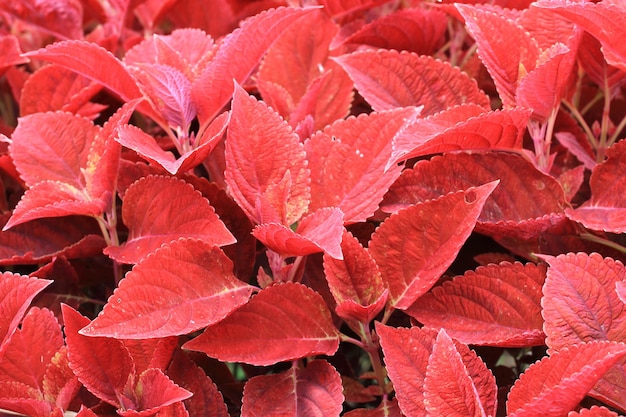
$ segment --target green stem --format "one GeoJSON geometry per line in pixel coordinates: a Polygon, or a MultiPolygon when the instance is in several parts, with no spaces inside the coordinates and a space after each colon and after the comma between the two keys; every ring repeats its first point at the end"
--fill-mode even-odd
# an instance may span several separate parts
{"type": "Polygon", "coordinates": [[[565,100],[561,103],[563,103],[570,113],[578,123],[585,133],[589,142],[594,150],[597,149],[598,145],[597,141],[590,127],[585,120],[581,113],[573,104],[565,100]]]}
{"type": "Polygon", "coordinates": [[[618,251],[618,252],[626,254],[626,247],[619,244],[608,239],[591,234],[591,233],[586,232],[581,234],[580,233],[580,237],[585,240],[603,245],[618,251]]]}

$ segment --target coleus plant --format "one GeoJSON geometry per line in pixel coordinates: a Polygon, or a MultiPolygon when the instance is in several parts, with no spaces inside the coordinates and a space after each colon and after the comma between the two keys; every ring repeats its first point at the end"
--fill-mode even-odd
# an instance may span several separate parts
{"type": "Polygon", "coordinates": [[[276,1],[198,0],[116,2],[22,0],[0,5],[0,45],[2,230],[0,240],[0,410],[26,416],[352,416],[615,416],[626,413],[626,270],[624,263],[626,142],[622,141],[626,119],[622,97],[626,74],[626,54],[619,35],[626,26],[626,7],[618,1],[512,0],[452,2],[365,0],[276,1]]]}

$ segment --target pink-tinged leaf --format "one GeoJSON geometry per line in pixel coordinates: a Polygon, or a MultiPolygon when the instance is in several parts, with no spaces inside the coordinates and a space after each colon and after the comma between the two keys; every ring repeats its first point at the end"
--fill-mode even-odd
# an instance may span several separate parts
{"type": "Polygon", "coordinates": [[[427,417],[424,401],[424,386],[429,358],[438,333],[431,329],[414,327],[410,328],[397,328],[385,326],[376,322],[376,331],[379,335],[388,374],[393,384],[401,411],[405,416],[420,417],[427,417]]]}
{"type": "Polygon", "coordinates": [[[497,396],[497,389],[494,377],[483,362],[473,351],[463,345],[457,347],[448,334],[442,328],[439,332],[428,361],[426,376],[424,383],[424,400],[428,415],[435,415],[457,417],[493,416],[496,412],[497,396]]]}
{"type": "Polygon", "coordinates": [[[203,369],[198,366],[182,351],[178,351],[167,371],[168,376],[181,387],[193,393],[193,396],[184,401],[185,408],[189,411],[191,416],[198,415],[204,415],[207,417],[229,417],[228,410],[223,398],[217,387],[213,382],[206,374],[203,369]]]}
{"type": "Polygon", "coordinates": [[[124,146],[135,151],[145,158],[149,161],[162,167],[173,175],[175,175],[179,172],[186,172],[201,164],[216,146],[218,141],[221,139],[230,119],[230,113],[223,113],[213,121],[198,140],[195,148],[182,154],[178,159],[170,152],[161,148],[154,138],[137,127],[130,125],[123,126],[118,129],[118,135],[115,139],[124,146]]]}
{"type": "Polygon", "coordinates": [[[44,376],[52,358],[63,345],[63,337],[59,323],[49,310],[32,307],[23,319],[21,327],[14,333],[9,342],[4,345],[3,355],[0,361],[0,381],[5,382],[21,383],[38,391],[43,394],[44,388],[44,376]]]}
{"type": "Polygon", "coordinates": [[[535,69],[540,53],[538,45],[531,37],[524,28],[501,12],[499,8],[476,5],[457,4],[456,7],[465,20],[467,30],[475,40],[478,47],[478,55],[493,79],[505,109],[514,107],[517,103],[516,94],[518,83],[526,74],[535,69]],[[508,36],[493,36],[494,33],[505,34],[508,36]]]}
{"type": "Polygon", "coordinates": [[[40,50],[27,53],[26,56],[32,59],[40,59],[60,65],[82,75],[87,78],[99,83],[126,102],[136,98],[140,98],[142,95],[135,81],[121,62],[110,52],[95,43],[77,40],[72,40],[51,44],[40,50]]]}
{"type": "MultiPolygon", "coordinates": [[[[626,340],[626,308],[616,292],[616,284],[626,279],[626,269],[622,263],[595,253],[571,253],[554,257],[543,256],[549,265],[542,301],[545,332],[547,336],[546,342],[549,347],[557,350],[583,342],[600,341],[615,341],[622,342],[626,340]]],[[[624,368],[620,365],[609,370],[595,387],[591,395],[622,409],[626,407],[621,391],[622,382],[626,376],[624,368]]]]}
{"type": "Polygon", "coordinates": [[[55,64],[51,64],[41,68],[29,77],[21,91],[20,102],[20,115],[24,116],[39,112],[62,110],[81,115],[90,119],[98,115],[99,111],[103,110],[106,106],[89,103],[90,99],[101,90],[101,86],[80,75],[68,69],[55,64]]]}
{"type": "Polygon", "coordinates": [[[112,337],[120,339],[134,339],[157,338],[190,333],[220,321],[229,313],[247,301],[253,288],[237,279],[232,274],[232,263],[220,249],[207,242],[189,239],[181,239],[164,245],[149,256],[141,260],[126,276],[120,283],[97,318],[87,327],[79,332],[84,335],[112,337]]]}
{"type": "Polygon", "coordinates": [[[601,44],[597,39],[587,32],[584,32],[578,51],[579,60],[587,76],[597,85],[602,86],[606,79],[612,98],[626,82],[626,73],[618,68],[607,64],[601,49],[601,44]]]}
{"type": "Polygon", "coordinates": [[[626,47],[615,34],[621,32],[626,24],[626,8],[619,4],[611,4],[610,2],[592,3],[578,3],[561,0],[556,1],[541,1],[536,6],[547,8],[579,25],[593,36],[601,43],[603,52],[607,62],[611,65],[618,67],[623,71],[626,70],[626,47]]]}
{"type": "Polygon", "coordinates": [[[452,263],[461,247],[472,231],[488,197],[498,184],[494,181],[484,185],[448,194],[437,199],[416,204],[393,215],[383,222],[372,236],[369,249],[381,272],[383,278],[389,289],[391,305],[399,309],[406,309],[431,288],[452,263]]]}
{"type": "Polygon", "coordinates": [[[321,0],[320,4],[324,6],[324,11],[334,18],[339,18],[355,12],[374,8],[389,1],[387,0],[321,0]]]}
{"type": "Polygon", "coordinates": [[[490,107],[488,96],[478,88],[476,82],[459,69],[429,56],[420,56],[414,53],[385,50],[366,50],[342,56],[335,59],[351,77],[358,91],[373,108],[377,111],[409,106],[423,106],[422,115],[427,116],[457,105],[471,103],[483,106],[487,111],[490,107]]]}
{"type": "Polygon", "coordinates": [[[487,112],[479,106],[472,104],[468,104],[450,108],[434,115],[407,123],[393,139],[393,147],[392,156],[389,162],[389,167],[399,161],[430,154],[461,150],[490,149],[498,149],[513,150],[521,149],[524,134],[530,114],[530,110],[517,108],[508,110],[492,111],[487,112]]]}
{"type": "Polygon", "coordinates": [[[533,237],[565,221],[564,208],[570,206],[565,199],[562,186],[552,177],[542,173],[529,161],[518,155],[500,152],[473,152],[470,153],[447,154],[416,164],[412,170],[405,170],[391,188],[381,206],[385,212],[394,212],[408,206],[444,195],[449,192],[497,180],[501,182],[487,201],[485,207],[478,220],[478,231],[495,236],[510,235],[525,238],[533,237]]]}
{"type": "Polygon", "coordinates": [[[517,96],[517,103],[519,106],[533,110],[533,116],[542,121],[547,121],[551,114],[559,105],[573,67],[576,62],[576,53],[565,45],[560,43],[554,45],[542,54],[546,56],[544,62],[538,63],[537,67],[531,71],[519,81],[516,94],[517,96]]]}
{"type": "Polygon", "coordinates": [[[45,288],[53,281],[33,278],[9,272],[4,272],[0,277],[0,354],[16,330],[34,297],[45,288]]]}
{"type": "Polygon", "coordinates": [[[132,390],[133,409],[127,410],[118,410],[118,414],[124,417],[131,417],[148,416],[153,415],[166,407],[189,398],[194,394],[177,385],[170,379],[159,369],[148,369],[139,375],[132,390]]]}
{"type": "Polygon", "coordinates": [[[313,211],[325,207],[339,207],[344,213],[344,223],[360,223],[373,215],[387,190],[400,174],[402,167],[396,166],[386,169],[391,153],[391,140],[407,120],[414,118],[418,112],[415,108],[409,107],[354,117],[336,122],[322,131],[315,134],[305,142],[304,148],[307,154],[311,176],[311,199],[309,210],[313,211]]]}
{"type": "Polygon", "coordinates": [[[336,259],[342,259],[341,242],[341,237],[344,230],[343,226],[344,220],[341,210],[334,208],[322,208],[306,216],[299,221],[295,232],[286,226],[276,223],[264,223],[257,226],[252,232],[255,237],[269,248],[284,256],[303,256],[319,252],[323,252],[336,259]]]}
{"type": "Polygon", "coordinates": [[[577,209],[566,209],[566,213],[569,218],[582,224],[589,229],[618,233],[626,233],[626,205],[621,197],[621,191],[626,175],[626,141],[619,141],[606,151],[608,157],[606,161],[598,165],[593,169],[589,183],[591,190],[591,198],[577,209]]]}
{"type": "Polygon", "coordinates": [[[191,82],[179,69],[163,64],[139,64],[139,67],[131,67],[130,70],[139,83],[140,87],[148,99],[155,111],[162,116],[168,122],[169,126],[175,129],[179,129],[186,132],[196,115],[196,111],[191,101],[191,82]]]}
{"type": "Polygon", "coordinates": [[[192,99],[197,111],[201,127],[215,117],[228,102],[232,96],[232,82],[233,78],[237,83],[243,83],[256,67],[267,50],[286,29],[308,13],[312,12],[315,8],[294,8],[282,7],[262,12],[245,20],[238,29],[232,32],[223,39],[214,57],[194,82],[192,86],[192,99]]]}
{"type": "MultiPolygon", "coordinates": [[[[49,262],[54,256],[63,256],[69,259],[90,257],[100,253],[106,244],[96,223],[93,219],[79,216],[64,218],[48,218],[40,219],[16,226],[0,233],[0,265],[39,264],[49,262]]],[[[0,224],[5,224],[9,217],[9,214],[0,217],[0,224]]]]}
{"type": "Polygon", "coordinates": [[[108,338],[93,338],[79,334],[79,330],[88,325],[91,321],[70,307],[62,304],[63,318],[70,366],[80,381],[89,391],[102,400],[118,408],[121,395],[124,393],[124,388],[129,378],[134,372],[134,365],[129,352],[120,340],[108,338]]]}
{"type": "Polygon", "coordinates": [[[321,360],[316,360],[308,363],[303,370],[294,365],[288,370],[278,374],[257,376],[252,378],[247,382],[243,392],[242,417],[289,416],[337,417],[341,414],[343,399],[341,379],[339,373],[328,362],[321,360]]]}
{"type": "Polygon", "coordinates": [[[439,10],[431,9],[422,9],[417,7],[400,10],[381,17],[370,22],[342,41],[343,44],[367,45],[379,48],[411,51],[421,55],[431,55],[441,47],[445,40],[445,34],[448,22],[447,15],[439,10]]]}
{"type": "Polygon", "coordinates": [[[126,192],[122,206],[122,216],[124,224],[130,229],[128,239],[122,246],[110,246],[105,249],[106,254],[120,262],[129,263],[136,263],[162,245],[182,237],[194,238],[213,245],[221,246],[235,243],[235,239],[216,214],[209,202],[189,184],[175,178],[160,176],[149,176],[136,181],[126,192]]]}
{"type": "Polygon", "coordinates": [[[425,325],[432,328],[445,328],[448,334],[463,343],[475,345],[493,345],[503,347],[520,347],[544,344],[543,321],[541,314],[542,287],[545,279],[546,269],[544,265],[503,263],[480,267],[475,271],[470,271],[447,282],[421,297],[419,301],[408,309],[407,313],[425,325]]]}
{"type": "Polygon", "coordinates": [[[234,199],[254,223],[277,222],[289,226],[298,220],[306,210],[310,200],[309,175],[305,151],[298,137],[284,120],[264,103],[247,94],[240,86],[236,85],[233,99],[231,120],[227,132],[225,156],[226,160],[225,180],[234,199]],[[263,215],[268,212],[275,214],[268,219],[263,215]]]}
{"type": "Polygon", "coordinates": [[[352,410],[344,414],[343,413],[344,417],[402,417],[402,415],[396,398],[390,400],[384,399],[377,408],[373,409],[369,409],[363,408],[352,410]]]}
{"type": "Polygon", "coordinates": [[[576,411],[569,412],[566,417],[620,417],[617,413],[612,411],[607,408],[595,405],[588,409],[582,409],[576,412],[576,411]]]}
{"type": "Polygon", "coordinates": [[[536,416],[557,417],[565,415],[574,408],[593,387],[606,371],[626,355],[626,344],[603,341],[581,343],[553,353],[549,356],[534,364],[524,372],[514,385],[509,394],[507,404],[507,412],[509,416],[516,417],[536,416]]]}
{"type": "Polygon", "coordinates": [[[274,284],[262,290],[247,303],[216,324],[207,328],[202,335],[182,345],[186,349],[200,351],[221,361],[241,362],[263,366],[314,355],[333,355],[339,346],[339,332],[333,324],[330,312],[320,295],[304,285],[294,283],[274,284]]]}
{"type": "Polygon", "coordinates": [[[334,259],[328,255],[324,255],[324,272],[331,292],[337,304],[335,310],[340,317],[351,320],[355,320],[368,324],[384,307],[388,295],[379,270],[374,260],[366,249],[349,232],[345,231],[341,242],[342,260],[334,259]]]}
{"type": "Polygon", "coordinates": [[[61,40],[70,39],[81,39],[83,36],[83,8],[80,2],[73,0],[46,0],[37,2],[19,1],[6,2],[0,5],[0,10],[12,18],[22,20],[34,33],[41,32],[40,36],[52,35],[61,40]]]}
{"type": "Polygon", "coordinates": [[[616,292],[618,296],[622,302],[626,303],[626,282],[622,281],[620,281],[616,283],[616,292]]]}

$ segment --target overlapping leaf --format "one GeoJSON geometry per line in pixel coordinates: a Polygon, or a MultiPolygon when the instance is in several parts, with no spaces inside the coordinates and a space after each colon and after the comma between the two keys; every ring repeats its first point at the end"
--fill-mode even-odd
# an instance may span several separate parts
{"type": "Polygon", "coordinates": [[[82,7],[81,3],[70,0],[45,0],[37,2],[27,2],[23,1],[7,2],[0,5],[0,10],[7,15],[15,19],[21,20],[32,26],[35,30],[47,35],[52,35],[61,40],[68,39],[79,39],[83,37],[82,18],[82,7]]]}
{"type": "Polygon", "coordinates": [[[409,107],[354,117],[336,122],[322,131],[314,134],[304,145],[307,155],[311,177],[310,189],[311,191],[310,212],[324,207],[338,207],[344,212],[344,223],[354,223],[364,221],[374,213],[385,192],[401,173],[401,166],[396,166],[386,169],[391,153],[391,140],[406,121],[416,116],[418,111],[414,108],[409,107]]]}
{"type": "Polygon", "coordinates": [[[269,365],[308,356],[321,354],[332,355],[337,350],[339,342],[339,333],[333,324],[330,312],[320,295],[304,285],[292,283],[285,283],[270,286],[261,291],[247,303],[216,324],[207,328],[204,333],[184,345],[185,349],[201,351],[222,361],[242,362],[257,365],[269,365]]]}
{"type": "Polygon", "coordinates": [[[436,153],[459,150],[490,149],[521,149],[523,137],[530,114],[528,110],[516,108],[517,109],[485,112],[483,108],[471,103],[450,108],[428,117],[407,123],[393,139],[393,149],[390,164],[415,157],[436,153]]]}
{"type": "Polygon", "coordinates": [[[6,69],[10,67],[28,62],[27,58],[21,56],[22,53],[20,49],[18,38],[14,35],[4,35],[0,37],[0,74],[3,74],[6,69]]]}
{"type": "Polygon", "coordinates": [[[545,337],[542,327],[541,306],[542,287],[545,279],[546,267],[532,264],[504,263],[480,267],[475,271],[470,271],[447,282],[421,297],[419,301],[408,309],[407,313],[430,328],[445,328],[448,334],[463,343],[477,345],[491,345],[511,347],[524,347],[543,344],[545,337]]]}
{"type": "Polygon", "coordinates": [[[242,417],[257,417],[285,415],[309,415],[314,416],[337,417],[341,414],[343,399],[341,380],[339,373],[328,362],[321,360],[316,360],[308,363],[305,369],[300,369],[295,366],[279,374],[257,376],[250,379],[244,388],[242,411],[242,417]]]}
{"type": "Polygon", "coordinates": [[[399,309],[406,309],[431,288],[451,264],[461,247],[472,231],[487,199],[497,185],[496,181],[487,184],[448,194],[437,199],[419,203],[400,211],[389,218],[376,230],[370,242],[369,249],[381,272],[383,278],[389,289],[391,305],[399,309]]]}
{"type": "Polygon", "coordinates": [[[324,7],[325,12],[335,18],[339,18],[349,14],[378,6],[386,2],[388,0],[321,0],[320,2],[324,7]]]}
{"type": "Polygon", "coordinates": [[[122,246],[110,246],[105,249],[105,253],[118,261],[128,263],[136,263],[150,253],[153,252],[163,244],[184,237],[199,239],[210,244],[220,246],[235,243],[235,239],[216,214],[209,201],[190,185],[176,178],[160,176],[148,176],[136,181],[126,192],[122,206],[122,216],[124,224],[130,229],[127,241],[122,246]]]}
{"type": "Polygon", "coordinates": [[[619,417],[617,413],[610,410],[608,408],[594,405],[590,408],[586,409],[582,409],[576,412],[571,412],[566,415],[569,417],[619,417]]]}
{"type": "Polygon", "coordinates": [[[263,103],[248,95],[240,86],[236,86],[233,100],[231,121],[227,131],[226,146],[226,165],[225,178],[233,197],[254,223],[276,222],[289,226],[299,219],[308,207],[310,196],[309,179],[310,175],[303,146],[288,124],[263,103]]]}
{"type": "Polygon", "coordinates": [[[102,336],[129,339],[157,338],[190,333],[219,321],[236,308],[247,301],[253,288],[237,279],[232,274],[232,263],[220,249],[206,242],[190,239],[179,239],[163,246],[151,255],[141,260],[126,276],[120,283],[98,317],[87,327],[81,330],[81,334],[91,336],[102,336]]]}
{"type": "Polygon", "coordinates": [[[244,21],[239,28],[227,35],[221,42],[219,48],[211,61],[193,83],[192,88],[192,100],[197,110],[198,117],[201,127],[213,119],[228,102],[232,96],[232,82],[243,83],[256,67],[267,50],[273,43],[289,26],[308,13],[312,12],[315,8],[291,8],[283,7],[262,12],[244,21]]]}
{"type": "Polygon", "coordinates": [[[264,223],[257,226],[252,232],[255,237],[269,248],[283,256],[303,256],[319,252],[323,252],[336,259],[342,259],[341,242],[341,237],[343,230],[343,213],[338,208],[324,208],[311,213],[300,220],[295,231],[284,225],[277,223],[264,223]]]}
{"type": "Polygon", "coordinates": [[[389,50],[368,50],[342,56],[335,59],[352,78],[358,91],[377,112],[398,107],[415,106],[424,106],[421,115],[427,116],[460,104],[473,103],[490,110],[489,98],[477,86],[476,82],[460,70],[445,62],[437,60],[429,56],[422,56],[412,53],[389,50]]]}
{"type": "Polygon", "coordinates": [[[465,345],[456,345],[443,328],[438,334],[428,361],[427,371],[424,383],[424,399],[427,415],[435,415],[455,417],[492,416],[496,414],[497,403],[497,389],[494,377],[479,357],[465,345]]]}
{"type": "Polygon", "coordinates": [[[533,164],[518,155],[498,152],[473,152],[467,153],[449,154],[416,164],[412,170],[405,170],[390,190],[382,204],[382,209],[388,212],[395,212],[401,208],[439,196],[455,190],[464,189],[491,181],[500,180],[499,184],[486,203],[485,207],[478,220],[478,227],[481,232],[495,236],[512,235],[524,238],[532,237],[565,221],[564,209],[569,206],[565,199],[562,187],[553,177],[544,174],[535,168],[533,164]]]}
{"type": "Polygon", "coordinates": [[[567,209],[566,213],[569,218],[582,224],[590,229],[618,233],[626,233],[626,207],[621,192],[626,174],[626,141],[619,141],[607,151],[607,160],[594,168],[589,183],[591,190],[591,198],[577,209],[567,209]]]}
{"type": "Polygon", "coordinates": [[[384,308],[388,294],[377,265],[367,250],[349,232],[344,231],[341,246],[343,254],[343,260],[333,259],[329,255],[324,255],[324,272],[331,292],[337,304],[335,310],[340,317],[350,320],[356,320],[367,324],[384,308]]]}
{"type": "Polygon", "coordinates": [[[526,370],[510,391],[507,403],[507,413],[512,417],[528,417],[540,415],[548,417],[556,417],[565,415],[574,408],[593,387],[607,370],[626,355],[626,344],[603,341],[596,342],[582,343],[556,352],[536,363],[526,370]]]}

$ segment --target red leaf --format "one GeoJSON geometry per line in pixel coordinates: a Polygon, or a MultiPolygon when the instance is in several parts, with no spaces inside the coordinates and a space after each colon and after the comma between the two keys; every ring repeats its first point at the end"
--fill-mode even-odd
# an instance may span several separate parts
{"type": "Polygon", "coordinates": [[[135,182],[126,192],[122,207],[123,223],[129,227],[129,239],[121,246],[110,246],[105,249],[106,254],[120,262],[135,263],[164,244],[182,237],[198,239],[210,244],[220,246],[234,243],[235,239],[218,217],[209,202],[189,184],[175,178],[159,176],[147,176],[135,182]]]}
{"type": "Polygon", "coordinates": [[[380,17],[368,23],[342,41],[342,44],[368,45],[379,48],[411,51],[421,55],[431,55],[441,47],[444,41],[448,22],[447,15],[439,10],[431,9],[423,9],[415,7],[401,10],[380,17]]]}
{"type": "Polygon", "coordinates": [[[400,107],[423,105],[422,115],[427,116],[457,105],[469,103],[477,104],[488,110],[490,106],[488,97],[477,86],[476,82],[459,69],[429,56],[422,56],[412,53],[389,50],[368,50],[342,56],[335,59],[352,78],[358,91],[376,111],[380,111],[400,107]]]}
{"type": "Polygon", "coordinates": [[[355,320],[368,324],[383,309],[387,299],[387,292],[379,270],[374,260],[366,249],[349,232],[345,231],[341,244],[341,250],[343,254],[343,260],[334,259],[328,255],[324,255],[324,272],[331,292],[337,304],[335,310],[340,317],[350,320],[355,320]]]}
{"type": "Polygon", "coordinates": [[[469,153],[447,154],[416,164],[412,170],[405,170],[387,194],[382,205],[384,211],[393,212],[416,203],[439,197],[446,193],[497,180],[501,181],[485,204],[485,208],[478,219],[478,230],[483,233],[498,236],[513,236],[527,238],[535,236],[565,221],[564,208],[569,205],[565,199],[562,186],[552,177],[538,171],[531,162],[518,155],[499,152],[469,153]]]}
{"type": "Polygon", "coordinates": [[[192,100],[196,107],[201,128],[214,118],[228,102],[232,96],[232,83],[233,79],[238,83],[243,83],[258,64],[267,50],[284,31],[301,17],[315,10],[314,8],[292,8],[282,7],[260,13],[243,21],[239,29],[232,32],[223,39],[214,57],[195,81],[192,86],[192,100]]]}
{"type": "Polygon", "coordinates": [[[222,361],[242,362],[262,366],[318,354],[333,355],[337,349],[339,342],[339,334],[332,322],[331,314],[321,296],[304,285],[292,283],[274,285],[262,290],[247,303],[220,322],[206,329],[203,334],[183,345],[185,349],[201,351],[222,361]]]}
{"type": "Polygon", "coordinates": [[[89,391],[102,400],[114,406],[120,406],[120,399],[124,392],[124,388],[129,378],[134,372],[134,365],[129,352],[120,340],[108,338],[95,338],[84,336],[78,333],[80,329],[88,325],[90,321],[68,306],[62,304],[63,317],[70,366],[80,381],[89,391]]]}
{"type": "Polygon", "coordinates": [[[60,39],[79,39],[83,37],[83,24],[82,13],[83,9],[81,3],[71,0],[45,0],[36,2],[21,1],[7,2],[0,5],[0,10],[15,19],[23,20],[27,24],[26,27],[35,28],[34,32],[40,31],[42,35],[52,35],[60,39]]]}
{"type": "Polygon", "coordinates": [[[3,272],[0,278],[0,360],[2,357],[2,353],[6,345],[16,330],[31,302],[35,296],[45,288],[52,283],[52,281],[33,278],[9,272],[3,272]]]}
{"type": "Polygon", "coordinates": [[[388,374],[393,384],[401,411],[404,415],[414,417],[427,417],[424,401],[424,384],[427,372],[428,361],[438,333],[431,329],[414,327],[410,328],[397,328],[385,326],[376,322],[376,331],[379,335],[388,374]]]}
{"type": "Polygon", "coordinates": [[[387,219],[374,233],[369,246],[370,252],[375,260],[389,289],[391,305],[399,309],[406,309],[431,288],[451,264],[465,241],[470,235],[488,197],[497,185],[496,181],[481,186],[445,195],[438,199],[417,204],[401,211],[387,219]]]}
{"type": "Polygon", "coordinates": [[[585,417],[619,417],[618,414],[604,407],[594,405],[588,409],[582,409],[577,412],[571,411],[573,412],[568,413],[567,417],[578,417],[576,416],[585,417]]]}
{"type": "Polygon", "coordinates": [[[399,161],[435,153],[441,153],[449,151],[483,149],[522,149],[522,142],[530,112],[525,109],[516,109],[486,112],[479,106],[472,104],[467,104],[453,107],[426,118],[420,119],[407,123],[393,139],[393,148],[392,155],[389,165],[394,164],[399,161]]]}
{"type": "Polygon", "coordinates": [[[426,377],[424,383],[424,401],[428,415],[442,415],[454,417],[494,416],[496,412],[497,394],[497,389],[494,377],[483,362],[475,353],[465,346],[456,346],[443,328],[439,332],[428,362],[426,377]]]}
{"type": "Polygon", "coordinates": [[[526,74],[535,69],[540,54],[539,47],[523,27],[511,19],[499,8],[495,6],[485,7],[478,5],[472,5],[456,4],[457,8],[465,20],[466,28],[475,40],[478,47],[478,55],[492,77],[505,109],[514,107],[517,103],[516,94],[518,83],[526,74]],[[507,33],[507,36],[492,36],[496,33],[501,34],[507,33]]]}
{"type": "Polygon", "coordinates": [[[545,279],[546,267],[532,264],[523,265],[519,263],[501,263],[503,264],[480,267],[475,271],[470,271],[447,282],[421,297],[419,301],[408,309],[407,313],[425,325],[432,328],[444,328],[448,334],[463,343],[475,345],[492,345],[504,347],[524,347],[543,344],[545,337],[542,328],[541,304],[542,288],[545,279]]]}
{"type": "Polygon", "coordinates": [[[186,172],[194,168],[202,163],[216,146],[218,141],[222,139],[223,134],[230,120],[230,113],[223,113],[215,119],[196,141],[194,148],[184,153],[177,159],[171,152],[163,150],[155,140],[154,138],[135,126],[129,125],[123,126],[118,129],[118,135],[115,139],[124,146],[135,151],[147,160],[160,166],[173,175],[175,175],[180,172],[186,172]]]}
{"type": "Polygon", "coordinates": [[[219,321],[236,308],[247,301],[252,291],[251,287],[232,276],[232,263],[220,249],[206,242],[189,239],[181,239],[164,245],[149,256],[143,259],[127,274],[109,299],[103,310],[91,324],[80,331],[83,335],[112,337],[120,339],[134,339],[157,338],[190,333],[219,321]]]}
{"type": "Polygon", "coordinates": [[[321,0],[320,2],[324,7],[324,11],[334,18],[339,18],[358,11],[374,8],[388,1],[389,0],[321,0]]]}
{"type": "Polygon", "coordinates": [[[121,62],[110,52],[94,43],[77,40],[72,40],[50,44],[45,48],[24,54],[30,58],[40,59],[60,65],[80,74],[89,79],[98,82],[125,101],[130,101],[136,98],[140,98],[142,95],[135,81],[121,62]]]}
{"type": "Polygon", "coordinates": [[[585,30],[595,37],[602,45],[602,50],[608,63],[617,67],[624,71],[626,70],[626,47],[615,34],[621,32],[626,24],[626,8],[618,3],[613,4],[609,2],[605,3],[582,3],[578,4],[559,0],[560,1],[542,2],[538,3],[536,7],[542,7],[547,8],[579,25],[585,30]]]}
{"type": "Polygon", "coordinates": [[[388,188],[399,177],[402,167],[396,166],[386,169],[391,153],[391,140],[408,119],[416,116],[417,112],[414,108],[401,108],[337,121],[322,131],[315,134],[305,142],[305,148],[309,162],[308,166],[311,173],[311,199],[309,210],[313,211],[325,207],[339,207],[344,213],[344,223],[362,222],[373,215],[388,188]]]}
{"type": "Polygon", "coordinates": [[[244,388],[242,411],[242,417],[289,416],[312,416],[337,417],[341,414],[344,397],[342,393],[342,387],[340,375],[328,362],[321,360],[315,360],[308,363],[303,370],[294,365],[288,370],[278,374],[257,376],[250,379],[244,388]]]}
{"type": "Polygon", "coordinates": [[[554,353],[531,366],[519,378],[509,393],[507,405],[507,414],[513,417],[537,416],[556,417],[565,415],[575,407],[592,388],[609,368],[626,355],[626,344],[601,341],[575,345],[554,353]]]}
{"type": "Polygon", "coordinates": [[[319,252],[323,252],[336,259],[342,259],[341,244],[341,235],[343,231],[343,213],[338,208],[324,208],[306,216],[300,220],[295,231],[283,225],[276,223],[265,223],[257,226],[253,231],[253,235],[269,248],[284,256],[303,256],[319,252]]]}
{"type": "Polygon", "coordinates": [[[309,203],[310,191],[308,182],[310,173],[307,168],[306,155],[302,145],[287,123],[263,103],[248,95],[238,84],[234,93],[232,108],[232,119],[228,128],[226,142],[226,165],[225,178],[233,197],[254,223],[278,222],[289,226],[298,220],[306,210],[309,203]],[[263,218],[263,214],[268,212],[274,214],[270,219],[263,218]]]}
{"type": "Polygon", "coordinates": [[[619,141],[610,148],[607,153],[608,159],[594,168],[589,183],[591,190],[591,198],[577,209],[566,209],[566,213],[569,218],[582,224],[589,229],[618,233],[626,233],[626,205],[621,197],[621,191],[626,175],[626,141],[619,141]]]}
{"type": "Polygon", "coordinates": [[[22,64],[29,62],[27,58],[21,56],[22,53],[19,44],[19,39],[14,35],[10,34],[0,36],[0,75],[2,75],[6,68],[22,64]]]}
{"type": "MultiPolygon", "coordinates": [[[[544,330],[547,336],[546,344],[553,349],[560,349],[583,342],[600,341],[615,341],[622,342],[626,340],[626,310],[616,291],[616,283],[626,280],[626,270],[621,262],[606,258],[596,253],[588,254],[582,253],[570,254],[554,257],[542,256],[550,265],[543,291],[545,295],[542,299],[543,315],[545,321],[544,330]]],[[[591,395],[620,408],[626,408],[620,387],[626,375],[624,368],[620,365],[607,372],[597,385],[591,395]]]]}

